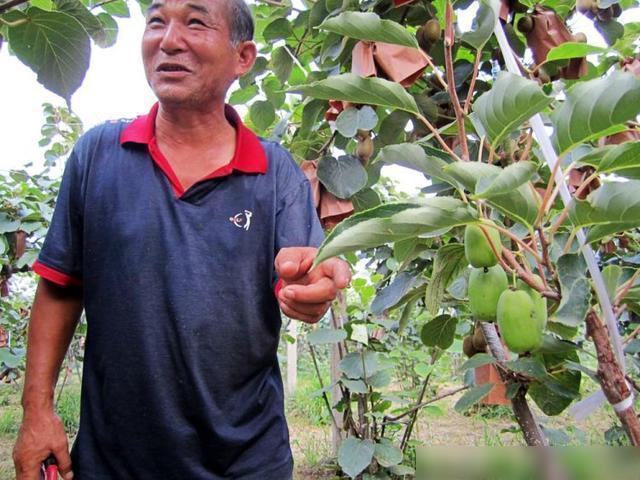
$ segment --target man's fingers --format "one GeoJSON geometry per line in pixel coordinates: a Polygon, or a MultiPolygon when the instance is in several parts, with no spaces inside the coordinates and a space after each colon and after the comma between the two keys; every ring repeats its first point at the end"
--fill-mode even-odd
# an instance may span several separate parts
{"type": "Polygon", "coordinates": [[[340,289],[346,288],[351,280],[351,271],[348,263],[338,258],[333,257],[319,264],[316,268],[321,270],[325,275],[332,278],[337,288],[340,289]]]}
{"type": "Polygon", "coordinates": [[[323,277],[307,285],[290,284],[284,287],[280,292],[280,298],[289,302],[296,302],[306,304],[316,304],[331,301],[337,296],[338,289],[333,280],[327,277],[323,277]]]}
{"type": "Polygon", "coordinates": [[[61,445],[54,449],[53,453],[56,458],[58,469],[60,474],[64,480],[70,480],[73,478],[72,465],[71,460],[68,449],[68,445],[65,441],[65,445],[61,445]]]}
{"type": "Polygon", "coordinates": [[[321,316],[305,314],[294,309],[284,302],[280,302],[280,307],[284,314],[290,318],[303,321],[307,323],[316,323],[321,317],[321,316]]]}
{"type": "Polygon", "coordinates": [[[278,276],[286,281],[293,281],[302,277],[307,273],[314,261],[317,249],[309,247],[292,247],[281,249],[275,260],[275,268],[278,276]]]}
{"type": "Polygon", "coordinates": [[[291,309],[309,315],[317,316],[322,317],[330,307],[332,302],[330,301],[318,303],[303,303],[295,301],[287,300],[280,300],[280,304],[285,304],[291,309]]]}

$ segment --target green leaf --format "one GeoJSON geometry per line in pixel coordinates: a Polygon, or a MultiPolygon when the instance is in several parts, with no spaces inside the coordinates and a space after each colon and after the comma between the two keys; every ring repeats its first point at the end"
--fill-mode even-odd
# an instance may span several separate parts
{"type": "Polygon", "coordinates": [[[506,367],[516,372],[528,375],[535,378],[543,378],[547,373],[545,367],[542,361],[536,358],[523,357],[516,360],[505,362],[506,367]]]}
{"type": "Polygon", "coordinates": [[[339,15],[326,20],[317,28],[335,33],[339,35],[366,41],[375,41],[406,46],[408,47],[419,48],[416,38],[397,22],[389,20],[383,20],[375,13],[344,12],[339,15]]]}
{"type": "Polygon", "coordinates": [[[229,98],[229,103],[233,105],[242,105],[249,102],[253,98],[259,93],[258,86],[255,84],[248,85],[250,86],[233,91],[229,98]]]}
{"type": "Polygon", "coordinates": [[[494,177],[484,177],[479,180],[476,185],[474,199],[485,199],[510,193],[530,180],[537,171],[537,167],[535,163],[528,161],[523,161],[509,165],[494,177]]]}
{"type": "Polygon", "coordinates": [[[420,334],[422,342],[429,347],[437,346],[444,350],[448,348],[453,344],[457,323],[457,318],[446,314],[438,316],[424,325],[420,334]]]}
{"type": "Polygon", "coordinates": [[[359,129],[364,130],[372,130],[376,125],[378,121],[378,118],[374,109],[367,105],[359,109],[352,107],[342,111],[338,116],[336,120],[336,128],[340,134],[347,138],[354,137],[359,129]]]}
{"type": "Polygon", "coordinates": [[[466,32],[462,35],[461,40],[462,42],[466,43],[475,49],[479,51],[492,36],[497,19],[496,13],[487,0],[480,0],[479,7],[473,22],[473,31],[466,32]]]}
{"type": "Polygon", "coordinates": [[[312,345],[328,344],[333,343],[337,343],[346,339],[347,335],[346,331],[341,329],[325,328],[320,328],[311,332],[307,336],[307,341],[312,345]]]}
{"type": "Polygon", "coordinates": [[[494,383],[488,383],[470,389],[457,401],[454,407],[455,411],[459,413],[463,413],[471,407],[480,401],[490,393],[494,386],[494,383]]]}
{"type": "Polygon", "coordinates": [[[339,381],[353,393],[361,394],[365,394],[369,392],[367,385],[361,380],[352,380],[343,378],[339,381]]]}
{"type": "Polygon", "coordinates": [[[552,113],[551,117],[555,126],[555,132],[554,141],[561,155],[575,146],[598,138],[603,135],[608,134],[620,124],[636,117],[640,112],[640,80],[630,73],[616,70],[609,76],[575,84],[567,93],[567,97],[563,104],[552,113]]]}
{"type": "Polygon", "coordinates": [[[9,41],[14,52],[19,59],[37,73],[38,82],[42,84],[49,90],[59,95],[69,103],[72,94],[78,89],[84,78],[90,62],[90,39],[84,28],[76,19],[64,13],[47,11],[31,6],[25,13],[14,11],[15,15],[27,21],[9,29],[9,41]]]}
{"type": "Polygon", "coordinates": [[[438,251],[435,258],[433,266],[433,272],[427,286],[425,298],[425,306],[430,313],[436,314],[441,307],[445,291],[450,284],[468,265],[464,251],[464,245],[455,243],[451,243],[443,246],[438,251]]]}
{"type": "Polygon", "coordinates": [[[18,220],[12,220],[4,213],[0,212],[0,234],[8,233],[17,231],[19,229],[21,222],[18,220]]]}
{"type": "MultiPolygon", "coordinates": [[[[550,416],[557,415],[564,411],[580,393],[581,375],[580,371],[563,369],[549,374],[544,377],[538,382],[532,383],[529,388],[528,393],[538,406],[545,414],[550,416]]],[[[546,354],[542,356],[546,369],[551,372],[559,367],[564,365],[565,360],[571,360],[575,365],[580,361],[576,352],[571,352],[563,355],[550,355],[546,354]]]]}
{"type": "Polygon", "coordinates": [[[615,298],[617,289],[621,276],[623,272],[621,265],[608,265],[603,268],[601,273],[602,273],[603,280],[609,297],[611,299],[615,298]]]}
{"type": "Polygon", "coordinates": [[[261,131],[265,130],[270,126],[271,126],[276,119],[276,114],[273,105],[268,101],[264,101],[260,100],[253,103],[249,110],[251,120],[256,127],[261,131]]]}
{"type": "Polygon", "coordinates": [[[128,18],[130,17],[130,13],[129,9],[125,0],[115,0],[117,1],[103,2],[101,8],[110,14],[117,17],[128,18]]]}
{"type": "Polygon", "coordinates": [[[273,105],[275,109],[281,108],[285,100],[286,96],[282,89],[282,85],[278,79],[274,75],[270,75],[263,79],[262,84],[262,88],[269,102],[273,105]]]}
{"type": "MultiPolygon", "coordinates": [[[[531,229],[537,217],[539,198],[529,183],[524,183],[510,192],[495,194],[484,194],[488,202],[497,209],[531,229]]],[[[444,172],[449,175],[467,190],[473,192],[477,190],[477,184],[490,184],[493,179],[497,179],[504,170],[495,165],[478,162],[456,162],[443,167],[444,172]]],[[[504,177],[506,183],[509,179],[510,173],[504,177]]]]}
{"type": "Polygon", "coordinates": [[[587,242],[593,242],[605,236],[625,230],[636,228],[640,226],[640,180],[631,180],[626,182],[606,182],[598,189],[590,193],[586,200],[582,201],[574,199],[569,212],[570,219],[575,227],[592,227],[587,236],[587,242]]]}
{"type": "Polygon", "coordinates": [[[548,54],[546,60],[548,62],[567,59],[584,57],[591,54],[607,53],[608,49],[579,42],[566,42],[551,49],[548,54]]]}
{"type": "Polygon", "coordinates": [[[286,46],[282,46],[273,50],[271,57],[271,68],[278,79],[283,85],[287,82],[291,74],[293,67],[293,60],[291,56],[288,52],[286,46]]]}
{"type": "Polygon", "coordinates": [[[55,2],[58,11],[65,13],[73,17],[81,24],[97,45],[103,48],[109,46],[109,41],[103,25],[99,19],[95,16],[78,0],[56,0],[55,2]]]}
{"type": "Polygon", "coordinates": [[[369,466],[373,457],[375,450],[375,443],[370,439],[362,440],[353,437],[349,437],[342,442],[338,453],[338,463],[342,469],[349,477],[354,478],[369,466]]]}
{"type": "Polygon", "coordinates": [[[375,446],[374,457],[382,467],[389,467],[400,464],[403,459],[403,452],[397,447],[390,440],[382,437],[375,446]]]}
{"type": "Polygon", "coordinates": [[[358,158],[352,155],[343,155],[337,158],[328,155],[322,157],[318,163],[317,176],[327,190],[337,197],[343,199],[347,199],[363,188],[364,188],[367,182],[367,173],[358,158]]]}
{"type": "Polygon", "coordinates": [[[403,110],[412,113],[418,113],[418,109],[414,99],[403,87],[394,82],[378,78],[367,78],[349,73],[329,77],[310,84],[297,86],[289,91],[298,92],[319,99],[348,101],[354,103],[376,105],[403,110]]]}
{"type": "Polygon", "coordinates": [[[104,12],[100,12],[96,17],[102,25],[103,29],[105,33],[105,41],[98,45],[103,48],[107,48],[112,46],[116,43],[118,35],[118,24],[110,14],[104,12]]]}
{"type": "Polygon", "coordinates": [[[605,173],[612,173],[632,179],[640,180],[640,142],[626,142],[618,145],[609,145],[591,150],[590,152],[579,159],[579,164],[593,166],[598,172],[605,173]]]}
{"type": "Polygon", "coordinates": [[[264,40],[268,43],[287,38],[292,34],[292,30],[291,23],[287,18],[277,18],[266,26],[263,32],[263,36],[264,40]]]}
{"type": "Polygon", "coordinates": [[[480,367],[486,365],[495,363],[496,359],[491,355],[484,353],[477,353],[462,364],[460,368],[460,372],[463,372],[469,369],[474,368],[480,367]]]}
{"type": "Polygon", "coordinates": [[[443,170],[449,164],[438,157],[427,155],[424,149],[418,145],[409,143],[401,143],[403,144],[390,145],[383,147],[376,158],[374,162],[382,162],[386,164],[394,164],[415,170],[425,174],[431,179],[435,179],[446,182],[454,186],[458,185],[455,179],[443,170]]]}
{"type": "Polygon", "coordinates": [[[412,274],[408,272],[400,272],[389,285],[388,285],[377,294],[371,305],[371,313],[378,315],[382,314],[385,310],[394,306],[401,300],[410,288],[414,286],[418,278],[416,274],[412,274]]]}
{"type": "Polygon", "coordinates": [[[492,88],[480,96],[473,104],[474,113],[486,131],[489,141],[496,147],[505,135],[516,129],[525,121],[548,106],[553,99],[547,96],[535,81],[525,79],[517,75],[502,71],[494,83],[492,88]]]}
{"type": "Polygon", "coordinates": [[[339,363],[338,366],[339,370],[345,374],[349,379],[365,379],[365,375],[368,378],[375,374],[383,368],[379,360],[379,356],[378,352],[368,351],[362,352],[355,352],[347,354],[339,363]]]}
{"type": "Polygon", "coordinates": [[[20,364],[22,357],[14,354],[6,347],[2,347],[0,350],[0,365],[5,364],[9,368],[16,368],[20,364]]]}
{"type": "Polygon", "coordinates": [[[583,323],[590,305],[591,294],[590,287],[586,274],[587,267],[582,254],[565,254],[558,259],[557,264],[557,269],[561,288],[562,300],[553,320],[566,326],[575,327],[583,323]]]}
{"type": "Polygon", "coordinates": [[[593,23],[596,29],[602,36],[608,45],[611,45],[615,43],[624,36],[625,30],[624,25],[619,22],[615,20],[611,20],[607,22],[602,22],[597,20],[593,23]]]}
{"type": "Polygon", "coordinates": [[[423,234],[440,233],[453,227],[467,224],[476,220],[476,213],[460,200],[447,197],[430,197],[413,204],[409,203],[387,204],[353,215],[334,228],[322,244],[315,260],[316,264],[328,258],[355,250],[372,247],[409,238],[423,234]]]}

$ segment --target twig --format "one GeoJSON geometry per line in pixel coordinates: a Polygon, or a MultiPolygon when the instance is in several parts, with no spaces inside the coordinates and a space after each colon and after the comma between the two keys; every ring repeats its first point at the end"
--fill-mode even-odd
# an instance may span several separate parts
{"type": "MultiPolygon", "coordinates": [[[[402,451],[404,453],[416,421],[419,409],[413,409],[413,414],[406,428],[401,441],[400,448],[402,451]]],[[[422,401],[426,392],[427,386],[429,381],[431,377],[431,372],[426,377],[423,383],[421,391],[416,403],[419,405],[422,401]]]]}
{"type": "Polygon", "coordinates": [[[472,79],[471,77],[469,88],[465,102],[464,113],[467,114],[471,105],[474,90],[479,68],[482,53],[482,49],[478,49],[476,52],[476,55],[473,68],[472,79]]]}
{"type": "Polygon", "coordinates": [[[10,0],[10,1],[0,4],[0,14],[2,14],[12,8],[22,4],[27,3],[28,0],[10,0]]]}
{"type": "Polygon", "coordinates": [[[462,159],[448,146],[444,140],[440,135],[437,129],[421,114],[417,114],[416,117],[430,130],[433,135],[438,141],[444,150],[456,160],[458,161],[462,161],[462,159]]]}
{"type": "Polygon", "coordinates": [[[630,290],[637,279],[640,278],[640,269],[637,269],[629,280],[621,287],[619,291],[615,297],[614,306],[618,306],[630,290]]]}
{"type": "Polygon", "coordinates": [[[551,172],[548,184],[546,188],[544,196],[534,225],[538,226],[546,214],[547,212],[547,204],[551,204],[552,192],[554,192],[554,187],[555,179],[557,172],[561,165],[560,159],[559,158],[551,172]]]}
{"type": "Polygon", "coordinates": [[[502,255],[506,258],[508,262],[515,271],[519,278],[536,290],[542,295],[546,297],[559,302],[561,299],[560,295],[556,292],[552,290],[540,290],[540,286],[535,277],[524,269],[517,261],[509,249],[504,248],[502,251],[502,255]]]}
{"type": "Polygon", "coordinates": [[[555,277],[555,271],[551,262],[550,259],[547,240],[541,227],[537,227],[536,231],[537,230],[541,245],[543,256],[543,261],[548,271],[551,275],[555,277]]]}
{"type": "Polygon", "coordinates": [[[623,344],[625,345],[627,344],[637,337],[640,332],[640,326],[635,329],[624,339],[623,344]]]}
{"type": "Polygon", "coordinates": [[[433,71],[436,78],[444,89],[446,91],[448,91],[448,86],[446,82],[445,82],[436,66],[432,63],[431,59],[428,54],[425,53],[426,61],[428,66],[430,66],[433,71]]]}
{"type": "Polygon", "coordinates": [[[581,184],[578,189],[574,192],[572,201],[568,202],[564,208],[554,224],[551,229],[552,235],[559,228],[567,217],[570,209],[575,201],[575,199],[579,199],[580,194],[589,186],[594,179],[598,177],[598,172],[594,172],[594,173],[585,179],[581,184]]]}
{"type": "Polygon", "coordinates": [[[327,396],[326,391],[324,391],[324,387],[320,371],[318,365],[315,353],[313,346],[309,343],[309,348],[318,379],[320,386],[322,390],[322,395],[329,414],[336,429],[338,431],[340,430],[335,419],[332,409],[327,396]]]}
{"type": "Polygon", "coordinates": [[[452,47],[454,35],[453,26],[453,9],[449,0],[447,0],[445,17],[446,21],[444,41],[445,51],[445,67],[449,88],[448,92],[456,115],[456,119],[458,126],[458,136],[462,153],[462,159],[466,161],[470,159],[466,136],[466,131],[464,123],[464,119],[465,115],[463,111],[457,94],[455,82],[452,52],[452,47]]]}
{"type": "Polygon", "coordinates": [[[391,417],[385,416],[383,420],[385,422],[392,423],[396,422],[401,419],[415,411],[419,410],[428,405],[436,402],[443,399],[456,394],[469,388],[469,386],[464,386],[453,390],[436,396],[428,400],[417,405],[397,416],[391,417]]]}

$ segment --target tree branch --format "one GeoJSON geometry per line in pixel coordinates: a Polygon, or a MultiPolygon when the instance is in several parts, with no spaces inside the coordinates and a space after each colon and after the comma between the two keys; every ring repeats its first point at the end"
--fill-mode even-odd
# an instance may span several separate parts
{"type": "Polygon", "coordinates": [[[476,55],[474,63],[472,77],[470,83],[469,88],[465,102],[464,109],[464,113],[467,114],[471,105],[474,90],[479,68],[480,61],[481,59],[482,51],[483,50],[479,49],[476,51],[476,55]]]}
{"type": "Polygon", "coordinates": [[[22,4],[27,3],[28,0],[10,0],[10,1],[0,4],[0,14],[2,14],[12,8],[22,4]]]}
{"type": "MultiPolygon", "coordinates": [[[[610,343],[608,330],[594,310],[590,310],[586,318],[587,334],[593,340],[597,353],[598,367],[597,374],[603,392],[611,405],[619,405],[632,395],[624,374],[615,356],[610,343]]],[[[633,401],[626,408],[620,407],[614,409],[628,436],[633,446],[640,446],[640,422],[634,411],[633,401]]]]}

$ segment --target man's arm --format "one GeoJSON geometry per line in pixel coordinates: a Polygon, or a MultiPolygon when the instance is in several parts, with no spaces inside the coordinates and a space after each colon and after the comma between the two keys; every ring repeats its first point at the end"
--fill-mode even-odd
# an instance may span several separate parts
{"type": "Polygon", "coordinates": [[[82,289],[68,287],[61,287],[43,278],[38,283],[29,324],[26,371],[22,402],[24,416],[13,454],[18,480],[35,480],[39,478],[40,465],[49,454],[53,453],[58,463],[60,472],[66,480],[72,478],[71,465],[67,440],[63,425],[54,410],[54,391],[60,368],[82,311],[83,305],[82,289]]]}

